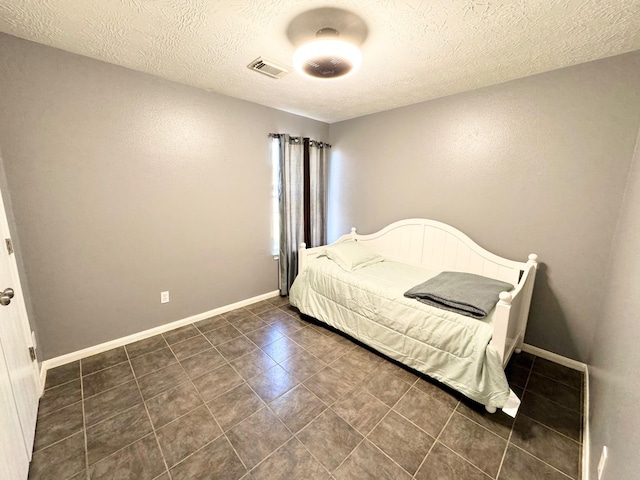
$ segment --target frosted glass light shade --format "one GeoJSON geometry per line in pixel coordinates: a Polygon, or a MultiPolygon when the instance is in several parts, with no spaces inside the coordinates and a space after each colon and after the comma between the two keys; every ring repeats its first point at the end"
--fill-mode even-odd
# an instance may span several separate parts
{"type": "Polygon", "coordinates": [[[299,72],[309,77],[325,79],[340,78],[344,78],[354,73],[359,67],[362,60],[362,56],[359,48],[347,42],[333,38],[325,38],[316,40],[301,46],[294,52],[293,62],[294,68],[299,72]]]}

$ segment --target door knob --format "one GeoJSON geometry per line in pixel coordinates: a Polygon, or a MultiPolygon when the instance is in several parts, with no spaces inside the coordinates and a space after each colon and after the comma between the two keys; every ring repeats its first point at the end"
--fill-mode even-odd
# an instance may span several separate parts
{"type": "Polygon", "coordinates": [[[14,290],[11,288],[6,288],[0,295],[0,305],[5,306],[9,305],[11,302],[11,300],[14,296],[14,290]]]}

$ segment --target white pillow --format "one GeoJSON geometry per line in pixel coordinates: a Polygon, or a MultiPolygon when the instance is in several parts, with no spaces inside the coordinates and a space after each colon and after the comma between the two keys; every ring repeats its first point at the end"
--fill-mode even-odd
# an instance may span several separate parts
{"type": "Polygon", "coordinates": [[[384,257],[376,253],[361,243],[356,241],[350,241],[326,247],[323,254],[333,261],[339,266],[346,271],[352,271],[380,262],[384,261],[384,257]]]}

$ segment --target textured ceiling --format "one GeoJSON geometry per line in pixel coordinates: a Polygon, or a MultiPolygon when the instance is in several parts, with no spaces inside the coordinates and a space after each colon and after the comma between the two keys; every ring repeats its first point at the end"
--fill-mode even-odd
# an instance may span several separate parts
{"type": "Polygon", "coordinates": [[[0,0],[0,31],[40,43],[187,84],[331,123],[617,54],[640,49],[640,0],[342,0],[324,1],[316,0],[0,0]],[[246,65],[260,55],[290,67],[294,47],[286,36],[289,22],[303,12],[320,7],[336,7],[354,12],[365,21],[369,33],[362,46],[363,64],[358,73],[345,79],[327,81],[308,79],[294,72],[281,79],[273,79],[247,69],[246,65]]]}

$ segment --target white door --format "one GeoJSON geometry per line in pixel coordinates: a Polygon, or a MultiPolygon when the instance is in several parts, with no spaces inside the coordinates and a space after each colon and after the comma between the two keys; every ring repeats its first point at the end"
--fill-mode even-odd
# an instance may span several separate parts
{"type": "MultiPolygon", "coordinates": [[[[21,469],[26,458],[26,468],[31,457],[36,423],[38,402],[40,390],[37,362],[32,361],[29,349],[32,344],[30,330],[14,253],[9,253],[5,240],[11,238],[5,210],[0,191],[0,343],[2,354],[0,361],[0,379],[2,383],[2,416],[8,415],[6,428],[12,437],[17,434],[12,427],[11,402],[16,412],[19,426],[19,437],[13,437],[12,445],[4,444],[6,432],[1,433],[3,443],[0,447],[1,451],[16,449],[21,445],[24,455],[15,454],[12,461],[16,462],[16,468],[21,469]]],[[[2,427],[5,428],[3,417],[2,427]]]]}
{"type": "Polygon", "coordinates": [[[29,464],[29,458],[28,453],[22,441],[23,434],[13,392],[11,381],[5,360],[4,352],[0,341],[0,466],[0,480],[26,479],[28,474],[29,464]]]}

